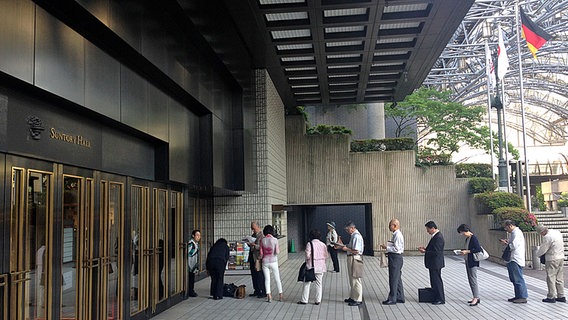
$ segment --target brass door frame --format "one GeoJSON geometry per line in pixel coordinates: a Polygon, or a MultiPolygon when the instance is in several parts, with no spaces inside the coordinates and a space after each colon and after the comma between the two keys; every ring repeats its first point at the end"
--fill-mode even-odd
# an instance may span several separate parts
{"type": "Polygon", "coordinates": [[[124,230],[125,208],[125,187],[126,183],[116,176],[116,179],[106,176],[99,181],[100,189],[100,226],[99,230],[100,234],[99,243],[100,275],[99,279],[100,295],[101,299],[99,308],[100,312],[100,319],[107,319],[107,315],[109,306],[107,301],[109,274],[117,274],[116,305],[117,309],[113,319],[122,319],[123,309],[123,300],[122,298],[124,293],[122,271],[124,252],[124,230]],[[117,231],[116,248],[119,249],[115,253],[117,266],[116,270],[112,270],[113,257],[110,250],[116,250],[110,247],[111,239],[109,231],[111,212],[113,219],[117,219],[116,224],[117,231]],[[111,190],[112,186],[120,186],[120,208],[111,208],[111,190]]]}
{"type": "MultiPolygon", "coordinates": [[[[97,238],[95,232],[94,201],[94,178],[88,176],[62,173],[62,180],[64,183],[66,178],[76,179],[80,182],[79,195],[79,202],[80,206],[77,213],[78,217],[77,226],[77,246],[75,259],[77,276],[76,277],[76,314],[80,319],[89,320],[93,319],[93,308],[99,304],[95,299],[101,296],[94,296],[93,291],[93,270],[98,268],[100,259],[95,257],[94,242],[97,238]]],[[[65,190],[61,193],[64,194],[65,190]]]]}
{"type": "MultiPolygon", "coordinates": [[[[32,280],[30,266],[25,264],[31,264],[26,255],[31,253],[26,243],[30,236],[25,229],[31,222],[27,221],[30,210],[30,203],[28,185],[32,174],[46,175],[50,177],[47,189],[47,195],[45,199],[45,248],[53,248],[54,196],[54,187],[56,176],[55,166],[41,162],[36,162],[11,157],[7,163],[10,172],[11,190],[10,198],[11,202],[10,213],[10,263],[10,271],[8,280],[10,297],[9,301],[10,309],[9,319],[14,320],[22,320],[32,317],[28,314],[30,303],[26,300],[31,294],[30,284],[32,280]],[[20,182],[18,186],[13,185],[17,174],[20,182]],[[20,162],[29,163],[29,167],[22,166],[20,162]],[[50,167],[51,171],[37,168],[45,168],[50,167]],[[14,207],[18,212],[14,213],[14,207]]],[[[49,305],[52,300],[52,281],[51,277],[45,277],[45,306],[49,305]]],[[[45,274],[50,274],[51,270],[52,250],[45,250],[45,262],[41,265],[45,270],[45,274]]],[[[46,310],[45,319],[52,320],[52,313],[46,310]]]]}
{"type": "Polygon", "coordinates": [[[154,271],[151,276],[154,284],[151,294],[151,299],[152,313],[156,313],[156,308],[159,303],[167,299],[168,293],[169,272],[165,265],[168,260],[169,250],[167,250],[168,228],[168,209],[169,207],[168,190],[164,188],[153,188],[152,192],[153,206],[152,214],[155,227],[153,231],[153,257],[152,262],[154,271]],[[162,284],[162,288],[160,288],[161,279],[160,258],[160,254],[163,254],[164,266],[163,265],[164,279],[162,284]],[[163,231],[160,230],[160,214],[163,214],[164,221],[163,222],[163,231]],[[160,203],[159,199],[160,195],[164,197],[164,204],[160,203]],[[163,237],[162,241],[163,247],[159,247],[161,235],[163,237]],[[161,211],[160,204],[163,204],[163,211],[161,211]],[[160,289],[162,289],[162,297],[160,297],[160,289]]]}
{"type": "MultiPolygon", "coordinates": [[[[183,232],[181,234],[179,242],[168,243],[170,219],[168,215],[170,211],[170,199],[172,192],[167,185],[148,181],[134,180],[130,183],[130,188],[140,188],[144,196],[144,208],[140,215],[139,257],[140,271],[138,276],[140,312],[148,312],[153,315],[162,308],[171,296],[169,290],[170,274],[168,245],[176,247],[183,246],[183,232]],[[161,254],[164,260],[163,271],[163,295],[160,299],[160,258],[161,254]],[[160,240],[161,236],[163,241],[163,248],[160,247],[160,240]],[[160,231],[160,221],[163,217],[162,228],[160,231]]],[[[179,193],[179,205],[182,206],[178,214],[183,218],[183,192],[175,190],[179,193]]],[[[180,217],[180,223],[176,227],[183,231],[183,222],[180,217]]],[[[185,268],[175,271],[183,274],[185,268]]],[[[182,285],[183,279],[177,281],[182,285]]],[[[139,314],[135,312],[130,315],[139,314]]]]}
{"type": "MultiPolygon", "coordinates": [[[[137,284],[138,286],[135,294],[138,301],[138,309],[133,312],[130,312],[131,316],[144,312],[149,306],[149,295],[150,285],[148,281],[143,281],[140,279],[145,279],[150,269],[150,257],[153,256],[153,252],[150,248],[150,242],[147,234],[150,229],[149,225],[151,221],[148,220],[150,204],[150,187],[135,183],[131,183],[130,187],[131,191],[130,193],[131,209],[129,218],[132,226],[134,223],[132,213],[135,207],[139,210],[138,215],[138,220],[136,223],[138,226],[137,242],[138,250],[138,275],[137,284]],[[133,191],[135,188],[139,191],[139,203],[135,204],[132,202],[135,200],[134,193],[138,194],[138,192],[133,191]]],[[[132,300],[132,295],[130,295],[129,300],[132,300]]]]}
{"type": "Polygon", "coordinates": [[[1,274],[0,277],[0,290],[2,293],[3,298],[1,302],[3,311],[0,315],[1,317],[2,315],[2,319],[8,319],[8,296],[9,292],[8,283],[8,279],[9,275],[7,274],[1,274]]]}
{"type": "Polygon", "coordinates": [[[187,245],[184,241],[184,210],[183,193],[182,191],[170,190],[169,195],[171,202],[169,208],[174,208],[174,200],[176,209],[175,213],[176,217],[175,218],[176,223],[174,227],[174,240],[175,252],[176,264],[175,262],[176,274],[174,294],[181,293],[185,290],[187,262],[186,255],[187,245]]]}

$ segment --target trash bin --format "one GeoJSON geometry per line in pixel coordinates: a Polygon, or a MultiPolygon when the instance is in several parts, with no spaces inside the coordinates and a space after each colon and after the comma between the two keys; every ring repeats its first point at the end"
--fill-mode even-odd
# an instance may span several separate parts
{"type": "Polygon", "coordinates": [[[540,262],[540,257],[536,255],[539,248],[539,246],[532,246],[532,265],[534,270],[543,270],[543,267],[541,263],[540,262]]]}

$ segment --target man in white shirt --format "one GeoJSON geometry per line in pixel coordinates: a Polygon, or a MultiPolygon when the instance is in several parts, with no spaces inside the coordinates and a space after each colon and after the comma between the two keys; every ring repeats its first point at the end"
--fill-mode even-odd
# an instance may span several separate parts
{"type": "Polygon", "coordinates": [[[402,254],[404,251],[404,238],[402,233],[400,230],[400,222],[396,219],[392,219],[389,223],[389,230],[393,232],[391,240],[385,245],[380,246],[387,251],[388,258],[389,284],[389,294],[387,300],[383,301],[382,304],[387,305],[392,305],[398,303],[404,303],[405,301],[403,285],[401,277],[401,271],[403,264],[403,259],[402,254]]]}
{"type": "Polygon", "coordinates": [[[547,297],[541,301],[548,303],[566,302],[566,299],[564,295],[564,274],[563,270],[564,256],[564,247],[563,236],[558,230],[550,229],[539,224],[535,229],[543,236],[543,240],[536,254],[539,257],[545,254],[545,268],[547,276],[547,284],[548,290],[547,297]]]}
{"type": "Polygon", "coordinates": [[[362,265],[363,261],[361,256],[364,250],[364,243],[362,235],[359,232],[353,222],[348,222],[344,229],[351,235],[349,244],[341,247],[342,250],[347,252],[347,264],[350,287],[351,289],[349,298],[344,300],[350,306],[358,306],[362,304],[362,284],[361,279],[362,265]]]}
{"type": "Polygon", "coordinates": [[[504,230],[511,234],[510,239],[500,239],[501,243],[509,246],[511,253],[510,261],[506,261],[506,263],[510,281],[513,283],[514,287],[515,297],[508,299],[509,302],[518,303],[527,303],[528,294],[526,284],[523,275],[523,269],[525,265],[525,241],[523,233],[512,220],[504,220],[503,224],[504,230]]]}

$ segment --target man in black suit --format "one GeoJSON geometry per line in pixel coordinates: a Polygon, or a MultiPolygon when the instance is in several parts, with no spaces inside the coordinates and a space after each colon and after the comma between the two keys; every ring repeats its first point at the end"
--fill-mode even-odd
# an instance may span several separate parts
{"type": "Polygon", "coordinates": [[[421,253],[425,253],[425,259],[424,257],[425,266],[429,271],[430,281],[431,287],[435,297],[433,304],[436,305],[445,304],[445,298],[443,284],[441,276],[441,269],[445,266],[444,257],[444,239],[436,224],[432,221],[428,221],[425,225],[427,232],[432,236],[426,248],[422,247],[422,246],[418,248],[421,253]]]}

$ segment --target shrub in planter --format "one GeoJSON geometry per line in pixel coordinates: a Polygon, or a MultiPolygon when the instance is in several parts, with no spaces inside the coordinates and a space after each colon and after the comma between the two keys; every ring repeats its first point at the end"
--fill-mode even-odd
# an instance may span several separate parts
{"type": "Polygon", "coordinates": [[[518,195],[513,193],[503,192],[485,192],[483,193],[475,194],[474,199],[478,206],[487,208],[488,212],[481,212],[484,213],[492,213],[496,209],[504,207],[515,207],[524,208],[524,203],[522,198],[518,195]]]}
{"type": "Polygon", "coordinates": [[[557,204],[558,208],[564,207],[568,207],[568,192],[563,192],[562,194],[561,192],[561,197],[558,199],[557,204]]]}
{"type": "Polygon", "coordinates": [[[321,124],[316,126],[307,129],[307,134],[310,135],[328,135],[335,134],[346,135],[350,135],[352,134],[352,130],[345,127],[346,126],[332,125],[321,124]]]}
{"type": "Polygon", "coordinates": [[[451,155],[449,154],[421,154],[417,155],[417,165],[420,166],[445,165],[448,165],[452,164],[451,159],[451,155]]]}
{"type": "Polygon", "coordinates": [[[375,139],[359,140],[355,140],[351,142],[351,151],[354,152],[387,151],[402,150],[413,150],[415,145],[414,140],[410,138],[388,138],[386,139],[375,139]]]}
{"type": "Polygon", "coordinates": [[[477,177],[492,178],[493,173],[490,164],[478,163],[461,163],[455,165],[456,175],[457,178],[470,178],[477,177]]]}
{"type": "Polygon", "coordinates": [[[496,183],[494,179],[490,178],[480,177],[469,178],[469,186],[468,193],[470,194],[474,194],[486,192],[494,191],[496,187],[496,183]]]}
{"type": "Polygon", "coordinates": [[[504,207],[493,210],[494,220],[497,225],[501,226],[503,221],[508,220],[514,221],[517,226],[524,232],[534,231],[537,224],[537,220],[535,216],[523,208],[513,207],[504,207]]]}

